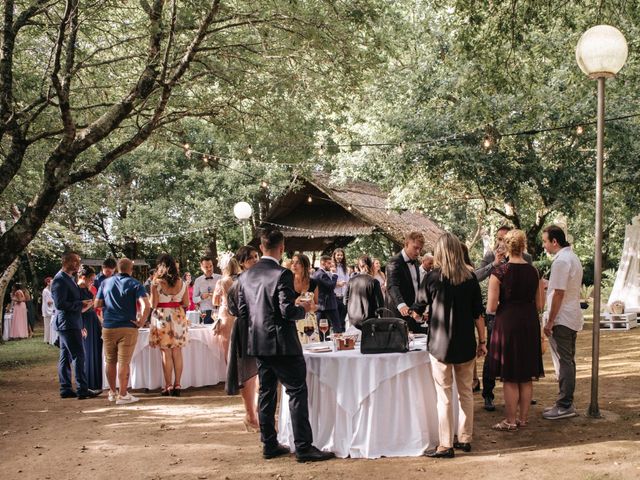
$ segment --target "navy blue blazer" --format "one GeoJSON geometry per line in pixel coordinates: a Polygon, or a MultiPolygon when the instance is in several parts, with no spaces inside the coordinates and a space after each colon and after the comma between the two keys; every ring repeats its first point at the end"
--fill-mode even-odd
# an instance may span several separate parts
{"type": "Polygon", "coordinates": [[[322,311],[331,310],[337,310],[337,299],[335,294],[335,290],[338,278],[337,274],[328,273],[321,269],[319,269],[311,276],[318,283],[318,310],[322,311]]]}
{"type": "Polygon", "coordinates": [[[83,329],[82,309],[83,305],[83,300],[80,289],[74,280],[68,275],[61,270],[55,276],[51,285],[51,292],[57,313],[56,314],[56,330],[62,330],[83,329]]]}
{"type": "Polygon", "coordinates": [[[296,320],[304,318],[305,314],[303,307],[295,305],[296,294],[294,290],[294,277],[291,271],[282,267],[272,260],[263,258],[254,266],[240,275],[238,279],[238,299],[237,303],[238,321],[246,322],[248,326],[248,339],[247,354],[253,356],[273,356],[302,355],[302,350],[296,326],[296,320]]]}

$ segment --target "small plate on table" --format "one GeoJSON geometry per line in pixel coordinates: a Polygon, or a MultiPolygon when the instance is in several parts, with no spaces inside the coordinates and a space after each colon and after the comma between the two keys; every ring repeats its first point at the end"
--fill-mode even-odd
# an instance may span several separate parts
{"type": "Polygon", "coordinates": [[[326,353],[331,352],[334,350],[329,346],[311,346],[313,347],[306,348],[305,351],[312,353],[326,353]]]}

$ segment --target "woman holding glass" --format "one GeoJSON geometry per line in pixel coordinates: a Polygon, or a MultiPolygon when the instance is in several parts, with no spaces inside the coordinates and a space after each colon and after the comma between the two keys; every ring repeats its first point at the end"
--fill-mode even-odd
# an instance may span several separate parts
{"type": "Polygon", "coordinates": [[[222,337],[222,342],[225,359],[227,359],[229,348],[229,344],[232,330],[236,317],[229,312],[227,296],[230,289],[235,279],[241,272],[241,268],[238,262],[235,258],[231,258],[224,267],[223,272],[223,276],[216,284],[213,299],[214,305],[219,306],[218,313],[218,322],[216,326],[216,333],[222,337]]]}
{"type": "MultiPolygon", "coordinates": [[[[309,258],[305,254],[299,253],[292,256],[291,269],[294,274],[294,289],[296,293],[296,303],[301,300],[308,300],[312,303],[311,312],[315,312],[318,300],[318,289],[317,282],[311,276],[311,267],[309,258]]],[[[315,324],[309,319],[314,316],[309,316],[302,321],[304,325],[303,329],[304,333],[311,337],[315,330],[315,324]]],[[[323,339],[328,329],[328,322],[319,325],[320,330],[324,330],[323,339]]]]}

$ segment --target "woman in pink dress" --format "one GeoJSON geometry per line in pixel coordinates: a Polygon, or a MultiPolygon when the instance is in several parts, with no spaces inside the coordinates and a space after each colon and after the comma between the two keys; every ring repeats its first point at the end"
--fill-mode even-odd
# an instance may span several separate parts
{"type": "Polygon", "coordinates": [[[15,289],[12,295],[13,307],[13,312],[11,326],[9,333],[9,338],[12,339],[28,338],[29,334],[27,313],[26,298],[19,283],[14,286],[15,289]]]}
{"type": "Polygon", "coordinates": [[[188,310],[191,311],[196,310],[196,307],[193,301],[193,286],[192,277],[190,273],[191,272],[185,272],[183,276],[183,282],[187,283],[188,289],[189,303],[188,310]]]}

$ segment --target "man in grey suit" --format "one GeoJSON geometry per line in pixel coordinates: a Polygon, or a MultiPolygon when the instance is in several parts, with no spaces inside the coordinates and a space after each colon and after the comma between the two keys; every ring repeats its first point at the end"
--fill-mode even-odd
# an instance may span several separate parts
{"type": "Polygon", "coordinates": [[[261,235],[261,249],[263,256],[257,264],[239,276],[238,303],[239,319],[245,319],[248,326],[248,354],[256,357],[260,384],[259,399],[259,419],[264,458],[269,459],[289,453],[289,449],[278,443],[275,421],[278,381],[284,386],[289,397],[289,406],[292,422],[297,461],[302,462],[327,460],[334,457],[334,453],[321,451],[312,445],[312,432],[308,417],[308,395],[306,381],[306,366],[296,327],[296,320],[302,319],[311,307],[310,302],[302,301],[296,306],[293,273],[279,265],[284,251],[284,236],[279,230],[265,230],[261,235]]]}
{"type": "MultiPolygon", "coordinates": [[[[483,258],[478,269],[474,271],[476,276],[480,282],[488,278],[491,274],[494,268],[509,261],[506,255],[506,250],[503,243],[505,236],[512,228],[503,224],[496,233],[496,241],[494,250],[488,251],[483,258]]],[[[488,362],[485,361],[483,366],[482,379],[482,393],[484,400],[484,409],[488,411],[495,411],[495,406],[493,402],[494,398],[495,379],[490,374],[488,367],[488,362]]],[[[490,341],[495,319],[495,312],[486,312],[487,344],[488,353],[486,359],[490,354],[490,341]]],[[[532,256],[524,251],[523,257],[530,265],[532,262],[532,256]]]]}

